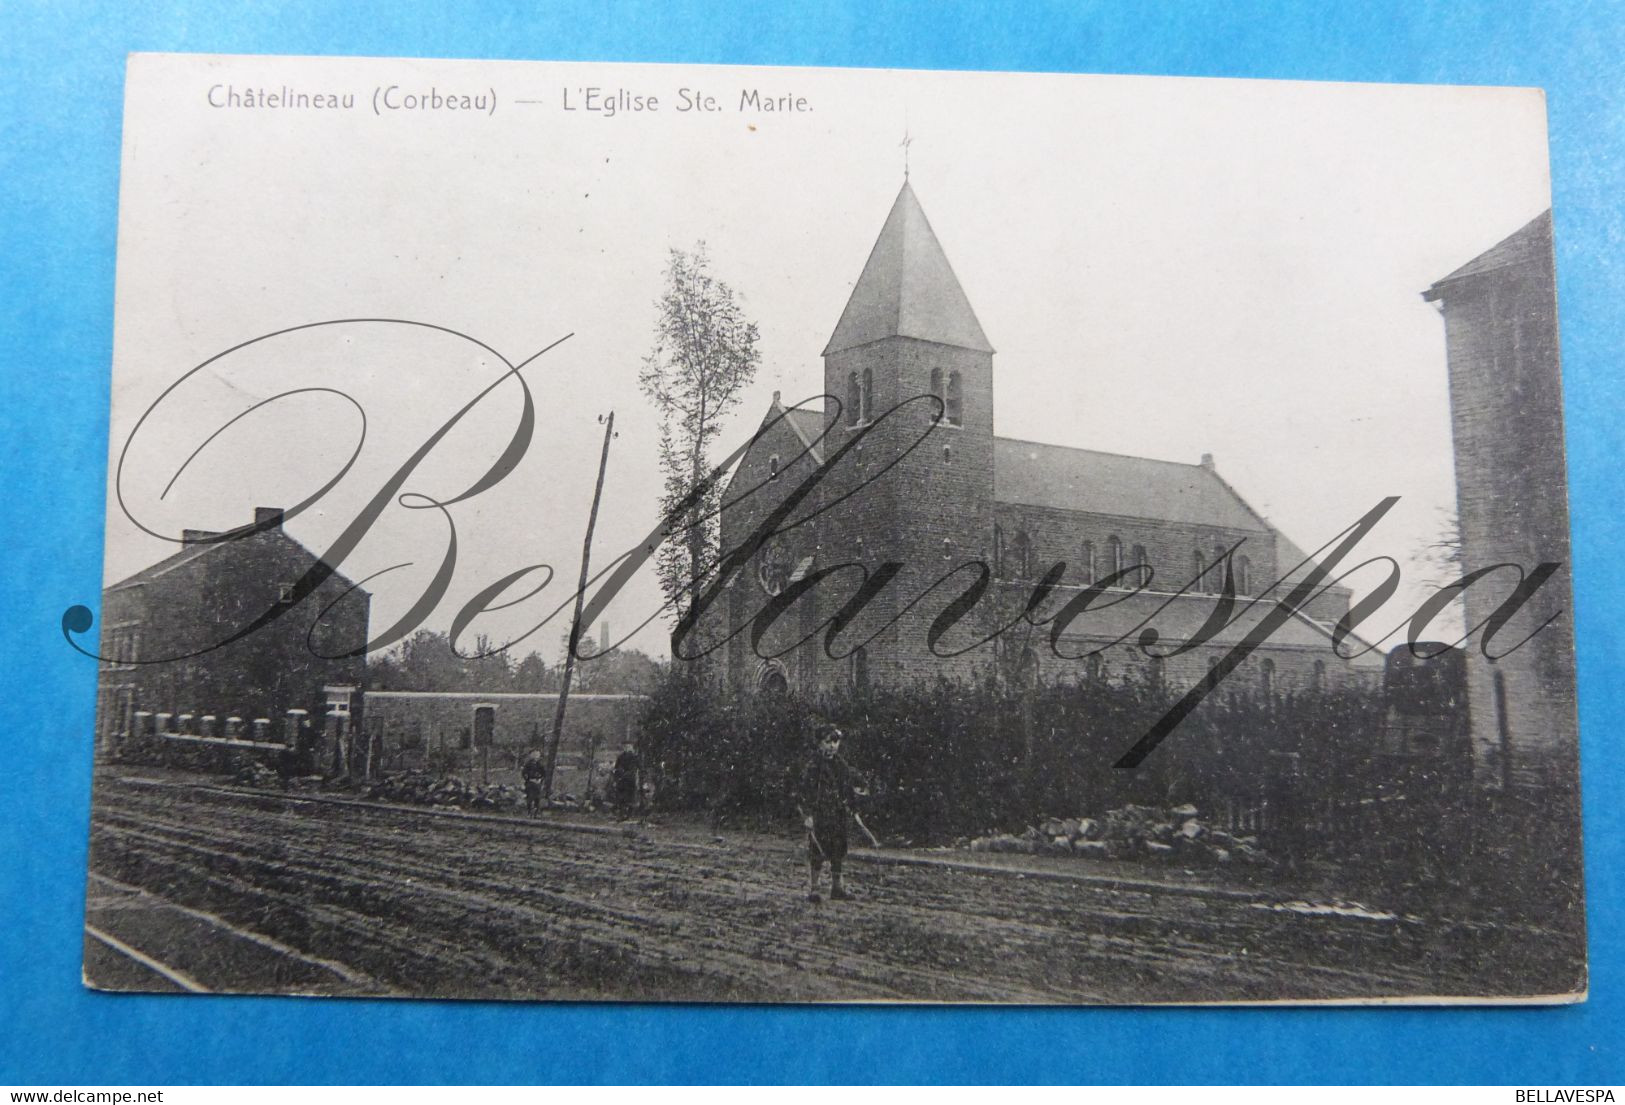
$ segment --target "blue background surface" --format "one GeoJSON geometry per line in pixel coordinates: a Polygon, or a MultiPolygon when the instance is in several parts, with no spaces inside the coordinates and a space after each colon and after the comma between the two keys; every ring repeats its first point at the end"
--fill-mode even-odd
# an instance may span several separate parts
{"type": "Polygon", "coordinates": [[[1453,1081],[1536,1084],[1625,1081],[1625,962],[1620,955],[1625,794],[1615,720],[1621,709],[1621,573],[1608,559],[1622,537],[1615,466],[1625,453],[1621,384],[1625,329],[1625,8],[1586,4],[1375,2],[1331,6],[1285,3],[944,5],[824,2],[752,10],[696,3],[455,4],[401,0],[377,5],[146,3],[0,4],[0,510],[3,649],[0,688],[0,1083],[707,1081],[1453,1081]],[[1089,1010],[1055,1009],[649,1007],[111,997],[85,991],[78,982],[95,668],[60,638],[61,611],[99,596],[124,56],[131,50],[1035,70],[1541,86],[1548,91],[1575,549],[1593,998],[1587,1005],[1554,1009],[1089,1010]]]}

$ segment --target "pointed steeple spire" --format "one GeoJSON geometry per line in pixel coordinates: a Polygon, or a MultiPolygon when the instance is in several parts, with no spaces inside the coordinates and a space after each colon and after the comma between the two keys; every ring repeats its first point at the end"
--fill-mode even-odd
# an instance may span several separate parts
{"type": "Polygon", "coordinates": [[[988,353],[993,351],[909,183],[905,180],[823,355],[830,355],[889,337],[913,338],[988,353]]]}

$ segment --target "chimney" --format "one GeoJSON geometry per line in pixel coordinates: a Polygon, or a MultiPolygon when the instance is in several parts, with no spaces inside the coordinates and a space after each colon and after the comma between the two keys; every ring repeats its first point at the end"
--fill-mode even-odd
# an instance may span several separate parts
{"type": "Polygon", "coordinates": [[[1215,470],[1215,463],[1213,453],[1206,452],[1201,455],[1200,466],[1210,471],[1215,470]]]}
{"type": "Polygon", "coordinates": [[[256,528],[262,527],[281,530],[284,512],[284,508],[276,507],[256,507],[254,521],[256,528]]]}

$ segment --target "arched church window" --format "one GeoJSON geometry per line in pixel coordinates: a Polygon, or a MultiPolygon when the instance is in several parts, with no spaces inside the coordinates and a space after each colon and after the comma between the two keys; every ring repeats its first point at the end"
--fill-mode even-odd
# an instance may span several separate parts
{"type": "MultiPolygon", "coordinates": [[[[1122,572],[1124,567],[1122,544],[1119,538],[1115,535],[1110,535],[1107,542],[1107,558],[1109,571],[1114,577],[1122,572]]],[[[1113,582],[1113,586],[1122,587],[1123,583],[1120,579],[1113,582]]]]}
{"type": "Polygon", "coordinates": [[[933,405],[932,410],[933,421],[943,417],[946,409],[943,387],[943,376],[941,368],[932,368],[930,375],[930,393],[941,405],[933,405]]]}
{"type": "Polygon", "coordinates": [[[862,420],[862,400],[858,376],[856,372],[849,373],[846,402],[846,420],[848,425],[856,425],[862,420]]]}
{"type": "Polygon", "coordinates": [[[873,369],[865,368],[862,375],[861,414],[861,419],[866,422],[870,421],[874,418],[873,397],[873,369]]]}
{"type": "Polygon", "coordinates": [[[1236,558],[1234,575],[1237,594],[1246,595],[1251,594],[1250,561],[1248,556],[1242,555],[1236,558]]]}
{"type": "Polygon", "coordinates": [[[1097,568],[1094,542],[1085,540],[1082,545],[1081,554],[1081,564],[1082,584],[1087,585],[1095,584],[1097,568]]]}
{"type": "Polygon", "coordinates": [[[1031,544],[1028,535],[1023,531],[1017,531],[1011,542],[1010,554],[1011,570],[1015,577],[1024,579],[1031,577],[1031,544]]]}
{"type": "Polygon", "coordinates": [[[954,542],[950,538],[945,538],[942,543],[942,554],[945,559],[951,560],[954,555],[954,542]]]}
{"type": "Polygon", "coordinates": [[[770,481],[778,479],[780,471],[780,458],[776,453],[769,458],[769,466],[770,472],[769,477],[770,481]]]}
{"type": "Polygon", "coordinates": [[[950,425],[960,425],[962,421],[962,396],[961,373],[956,370],[951,372],[948,377],[945,400],[946,420],[950,425]]]}
{"type": "Polygon", "coordinates": [[[1193,552],[1192,559],[1192,592],[1204,592],[1207,587],[1207,579],[1206,575],[1207,565],[1201,552],[1198,550],[1193,552]]]}
{"type": "Polygon", "coordinates": [[[1213,560],[1210,572],[1210,580],[1209,589],[1215,592],[1223,592],[1227,574],[1232,570],[1222,546],[1215,545],[1213,551],[1213,560]]]}
{"type": "Polygon", "coordinates": [[[1151,574],[1146,547],[1140,544],[1135,544],[1131,554],[1132,564],[1135,570],[1134,581],[1138,587],[1144,587],[1148,584],[1151,574]]]}

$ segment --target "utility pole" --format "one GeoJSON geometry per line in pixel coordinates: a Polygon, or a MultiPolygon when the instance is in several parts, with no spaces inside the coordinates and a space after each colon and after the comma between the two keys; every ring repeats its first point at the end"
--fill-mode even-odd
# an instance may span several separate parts
{"type": "Polygon", "coordinates": [[[565,654],[558,701],[556,706],[552,737],[543,784],[543,801],[551,801],[553,782],[562,735],[576,651],[580,638],[585,589],[588,583],[591,544],[605,478],[609,448],[613,433],[614,414],[612,410],[605,420],[605,431],[598,474],[584,541],[579,585],[576,594],[570,634],[565,654]]]}

